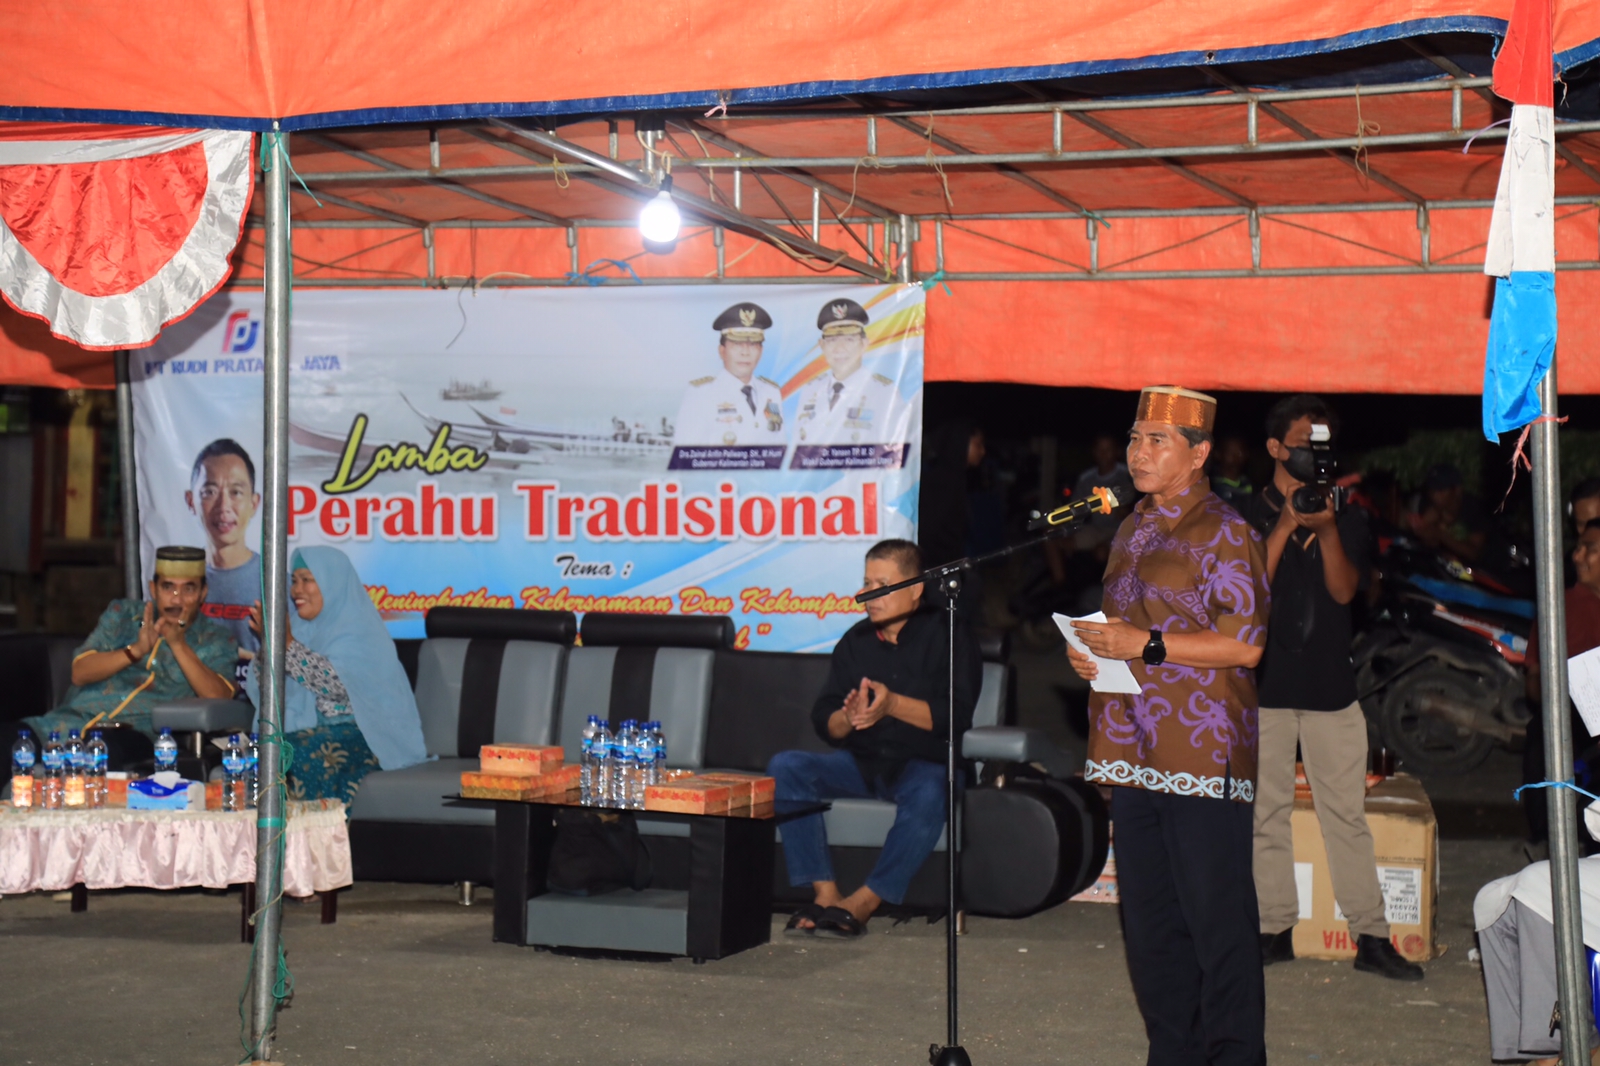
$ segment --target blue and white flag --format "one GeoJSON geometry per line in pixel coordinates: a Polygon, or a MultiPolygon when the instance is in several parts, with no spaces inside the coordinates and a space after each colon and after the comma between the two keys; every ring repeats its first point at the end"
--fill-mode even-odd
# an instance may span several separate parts
{"type": "Polygon", "coordinates": [[[1483,404],[1483,428],[1486,438],[1497,442],[1501,433],[1520,428],[1542,415],[1537,388],[1552,364],[1557,337],[1554,234],[1554,140],[1552,39],[1552,0],[1517,0],[1493,72],[1493,91],[1513,104],[1510,126],[1491,222],[1483,270],[1496,280],[1486,358],[1483,404]]]}

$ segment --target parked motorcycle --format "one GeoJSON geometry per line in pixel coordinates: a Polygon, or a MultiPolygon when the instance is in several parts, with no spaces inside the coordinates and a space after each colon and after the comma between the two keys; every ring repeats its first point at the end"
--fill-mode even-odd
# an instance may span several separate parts
{"type": "Polygon", "coordinates": [[[1497,578],[1440,556],[1403,534],[1388,545],[1379,562],[1383,593],[1380,604],[1352,647],[1359,697],[1375,743],[1384,746],[1411,772],[1423,774],[1465,774],[1481,765],[1497,744],[1519,751],[1532,713],[1525,696],[1523,670],[1535,605],[1497,578]]]}

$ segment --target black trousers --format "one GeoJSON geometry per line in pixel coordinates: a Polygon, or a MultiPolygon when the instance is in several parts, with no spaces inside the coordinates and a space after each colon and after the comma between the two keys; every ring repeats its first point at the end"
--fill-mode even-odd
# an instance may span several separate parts
{"type": "Polygon", "coordinates": [[[1112,802],[1115,853],[1128,965],[1150,1045],[1148,1066],[1261,1066],[1265,1063],[1263,966],[1260,951],[1258,910],[1252,871],[1253,807],[1249,804],[1115,787],[1112,802]]]}

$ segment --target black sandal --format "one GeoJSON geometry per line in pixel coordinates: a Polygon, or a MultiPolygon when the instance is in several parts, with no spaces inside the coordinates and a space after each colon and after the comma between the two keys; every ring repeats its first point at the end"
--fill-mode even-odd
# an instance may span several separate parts
{"type": "Polygon", "coordinates": [[[846,940],[860,938],[866,934],[866,925],[844,908],[835,906],[822,909],[820,918],[816,919],[815,935],[828,938],[846,940]]]}
{"type": "Polygon", "coordinates": [[[824,914],[824,908],[815,903],[809,903],[798,909],[790,918],[784,929],[784,935],[792,937],[809,937],[815,934],[817,925],[821,920],[824,914]],[[803,920],[810,920],[813,924],[809,927],[804,927],[798,924],[803,920]]]}

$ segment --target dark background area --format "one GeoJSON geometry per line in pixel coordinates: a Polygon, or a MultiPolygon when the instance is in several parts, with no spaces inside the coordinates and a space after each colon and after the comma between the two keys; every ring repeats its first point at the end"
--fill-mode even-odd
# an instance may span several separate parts
{"type": "MultiPolygon", "coordinates": [[[[1055,454],[1054,485],[1067,487],[1091,462],[1089,451],[1094,435],[1108,433],[1121,438],[1131,423],[1138,394],[1124,391],[991,383],[930,382],[925,386],[924,433],[963,416],[985,431],[989,456],[981,488],[1002,498],[1009,530],[1015,532],[1039,501],[1042,469],[1052,448],[1055,454]]],[[[1363,393],[1323,394],[1343,421],[1337,445],[1343,473],[1381,468],[1393,471],[1405,493],[1417,490],[1422,472],[1435,461],[1449,459],[1465,472],[1468,487],[1518,540],[1531,534],[1531,490],[1526,470],[1519,473],[1506,498],[1516,441],[1510,434],[1499,446],[1482,439],[1480,396],[1412,396],[1363,393]]],[[[1258,486],[1270,479],[1272,464],[1265,451],[1264,417],[1283,393],[1219,392],[1217,438],[1239,435],[1249,448],[1251,477],[1258,486]]],[[[1561,434],[1564,491],[1580,479],[1600,472],[1600,396],[1565,396],[1560,411],[1569,418],[1561,434]]]]}

